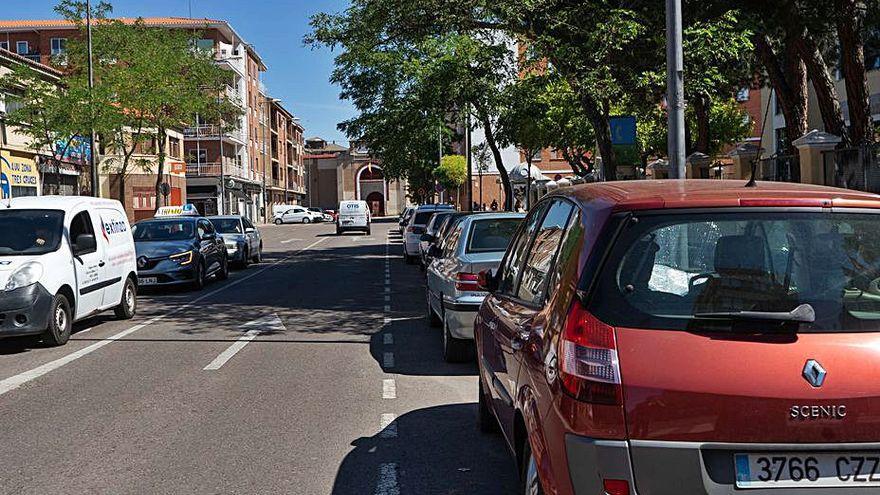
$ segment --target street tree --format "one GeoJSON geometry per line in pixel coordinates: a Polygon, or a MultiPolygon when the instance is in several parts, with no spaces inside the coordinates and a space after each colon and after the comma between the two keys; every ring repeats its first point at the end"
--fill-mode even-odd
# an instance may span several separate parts
{"type": "Polygon", "coordinates": [[[459,188],[466,183],[468,177],[467,162],[466,157],[459,155],[445,155],[440,160],[440,164],[434,170],[434,175],[438,183],[448,191],[459,188]]]}

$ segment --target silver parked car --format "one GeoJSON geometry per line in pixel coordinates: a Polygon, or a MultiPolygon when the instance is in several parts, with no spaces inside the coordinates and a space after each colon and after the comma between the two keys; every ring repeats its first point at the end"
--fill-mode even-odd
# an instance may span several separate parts
{"type": "Polygon", "coordinates": [[[447,234],[440,245],[431,246],[432,261],[427,269],[427,316],[432,325],[441,325],[443,329],[444,358],[449,362],[458,362],[468,360],[473,354],[473,325],[476,314],[487,293],[481,290],[477,282],[477,274],[485,269],[497,270],[509,242],[525,215],[518,213],[468,215],[455,224],[447,234]]]}
{"type": "Polygon", "coordinates": [[[258,263],[262,261],[262,252],[263,244],[260,232],[247,217],[236,215],[214,216],[208,217],[215,229],[222,237],[226,246],[229,262],[234,263],[240,267],[245,268],[250,262],[258,263]]]}

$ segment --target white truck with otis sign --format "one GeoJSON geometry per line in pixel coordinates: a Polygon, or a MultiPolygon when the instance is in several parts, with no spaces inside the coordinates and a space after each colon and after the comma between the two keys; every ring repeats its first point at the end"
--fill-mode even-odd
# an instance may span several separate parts
{"type": "Polygon", "coordinates": [[[136,315],[137,278],[134,242],[125,211],[119,201],[86,197],[41,196],[16,198],[0,202],[0,323],[0,337],[27,335],[42,335],[44,343],[61,346],[69,339],[73,322],[113,308],[118,318],[128,319],[136,315]]]}

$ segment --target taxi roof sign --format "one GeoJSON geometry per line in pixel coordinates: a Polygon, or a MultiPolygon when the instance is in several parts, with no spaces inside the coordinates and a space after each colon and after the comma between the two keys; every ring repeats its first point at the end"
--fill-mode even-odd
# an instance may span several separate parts
{"type": "Polygon", "coordinates": [[[194,205],[189,203],[181,206],[164,206],[159,208],[154,216],[155,218],[162,217],[187,216],[201,216],[200,214],[194,205]]]}

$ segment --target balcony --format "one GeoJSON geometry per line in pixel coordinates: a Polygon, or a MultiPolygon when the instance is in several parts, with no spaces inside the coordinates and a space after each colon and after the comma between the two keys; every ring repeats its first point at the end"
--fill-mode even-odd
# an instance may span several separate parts
{"type": "Polygon", "coordinates": [[[284,182],[282,179],[278,178],[267,178],[266,181],[267,186],[273,187],[276,188],[284,188],[284,182]]]}
{"type": "Polygon", "coordinates": [[[219,162],[187,162],[186,167],[186,173],[188,177],[216,177],[221,175],[245,178],[249,178],[247,173],[248,171],[231,161],[224,161],[223,163],[219,162]]]}
{"type": "Polygon", "coordinates": [[[227,99],[237,106],[242,107],[243,105],[243,100],[241,92],[231,86],[227,85],[224,92],[227,99]]]}
{"type": "Polygon", "coordinates": [[[185,128],[183,133],[185,138],[190,139],[216,139],[222,137],[226,140],[234,142],[241,145],[246,144],[242,132],[236,129],[223,132],[220,126],[214,125],[200,125],[185,128]]]}

